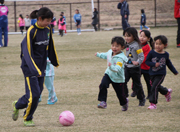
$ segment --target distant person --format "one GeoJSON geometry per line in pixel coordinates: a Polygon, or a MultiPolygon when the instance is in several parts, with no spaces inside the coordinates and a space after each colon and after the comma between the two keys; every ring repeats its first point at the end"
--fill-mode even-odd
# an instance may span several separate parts
{"type": "Polygon", "coordinates": [[[24,19],[25,23],[25,27],[26,31],[26,33],[31,24],[31,19],[30,21],[29,15],[26,15],[26,18],[24,19]]]}
{"type": "Polygon", "coordinates": [[[62,38],[63,34],[65,24],[64,19],[62,14],[60,14],[60,20],[59,18],[58,23],[59,35],[61,35],[62,38]]]}
{"type": "Polygon", "coordinates": [[[174,11],[174,16],[177,20],[178,27],[177,34],[177,38],[176,43],[177,41],[177,48],[180,48],[180,0],[175,0],[174,11]]]}
{"type": "Polygon", "coordinates": [[[81,33],[81,27],[80,29],[81,23],[81,14],[80,14],[78,9],[76,9],[75,12],[75,14],[73,18],[74,18],[74,21],[76,25],[77,29],[77,32],[79,36],[81,33]]]}
{"type": "Polygon", "coordinates": [[[125,42],[123,38],[121,37],[114,37],[111,42],[111,48],[108,52],[104,53],[98,53],[98,52],[94,55],[102,59],[106,59],[107,61],[107,66],[108,66],[103,77],[100,85],[99,86],[99,90],[98,101],[100,101],[100,102],[97,107],[99,108],[103,108],[103,109],[107,108],[107,90],[108,88],[111,83],[116,93],[117,99],[118,97],[119,102],[122,107],[122,111],[127,111],[128,109],[128,99],[126,99],[125,90],[124,91],[125,79],[124,70],[125,64],[128,60],[128,58],[127,58],[122,50],[125,48],[125,42]]]}
{"type": "Polygon", "coordinates": [[[117,7],[119,10],[120,8],[120,13],[122,17],[122,27],[124,31],[127,27],[130,27],[129,22],[128,24],[129,13],[130,15],[129,10],[129,6],[126,0],[120,0],[120,2],[117,7]]]}
{"type": "Polygon", "coordinates": [[[4,36],[4,47],[7,47],[8,43],[8,16],[7,18],[8,12],[8,7],[4,5],[4,0],[0,0],[0,47],[3,47],[2,38],[2,33],[4,36]]]}
{"type": "Polygon", "coordinates": [[[18,20],[19,27],[22,34],[23,36],[24,25],[25,27],[25,22],[23,17],[22,14],[20,14],[18,20]]]}
{"type": "Polygon", "coordinates": [[[53,17],[53,18],[50,25],[51,25],[52,31],[53,35],[54,33],[54,27],[56,24],[56,17],[53,17]]]}
{"type": "Polygon", "coordinates": [[[95,30],[96,31],[97,31],[97,27],[96,26],[98,23],[98,13],[97,8],[94,8],[93,16],[92,19],[93,19],[92,24],[95,30]]]}
{"type": "Polygon", "coordinates": [[[141,22],[140,28],[140,32],[142,30],[142,26],[144,26],[147,30],[151,30],[150,29],[147,25],[146,27],[146,17],[144,9],[141,9],[141,17],[140,24],[141,22]]]}
{"type": "Polygon", "coordinates": [[[64,16],[64,12],[61,12],[61,13],[63,16],[65,24],[64,27],[64,32],[65,34],[63,35],[67,35],[66,24],[66,17],[64,16]]]}
{"type": "Polygon", "coordinates": [[[159,35],[154,38],[155,43],[154,48],[154,50],[151,50],[148,55],[146,61],[146,63],[149,67],[150,65],[149,75],[150,73],[152,83],[151,92],[149,99],[150,105],[148,108],[149,109],[157,109],[156,103],[157,105],[158,101],[158,92],[165,96],[167,102],[169,102],[171,101],[171,97],[172,89],[167,89],[167,88],[162,86],[161,84],[162,84],[165,78],[166,74],[166,64],[170,70],[176,75],[178,74],[178,72],[173,65],[170,59],[169,54],[168,52],[164,51],[164,48],[167,47],[168,40],[167,39],[164,35],[159,35]]]}

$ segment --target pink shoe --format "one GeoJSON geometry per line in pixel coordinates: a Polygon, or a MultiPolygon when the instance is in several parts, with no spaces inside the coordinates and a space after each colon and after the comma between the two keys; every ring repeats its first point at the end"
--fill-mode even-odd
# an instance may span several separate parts
{"type": "Polygon", "coordinates": [[[149,107],[147,108],[150,109],[157,109],[157,108],[156,104],[151,103],[149,107]]]}
{"type": "Polygon", "coordinates": [[[172,89],[168,89],[168,93],[165,95],[167,103],[168,102],[172,101],[171,100],[171,97],[172,89]]]}

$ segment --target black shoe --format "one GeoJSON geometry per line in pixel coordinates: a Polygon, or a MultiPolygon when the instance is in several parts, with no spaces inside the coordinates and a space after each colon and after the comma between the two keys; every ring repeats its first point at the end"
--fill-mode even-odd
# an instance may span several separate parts
{"type": "Polygon", "coordinates": [[[145,106],[146,99],[144,98],[143,100],[139,100],[139,106],[145,106]]]}
{"type": "Polygon", "coordinates": [[[137,95],[134,91],[131,93],[131,97],[135,97],[137,95]]]}

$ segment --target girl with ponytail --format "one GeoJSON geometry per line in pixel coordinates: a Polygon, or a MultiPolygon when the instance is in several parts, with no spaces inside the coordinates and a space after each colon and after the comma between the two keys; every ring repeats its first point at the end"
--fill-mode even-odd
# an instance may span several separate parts
{"type": "MultiPolygon", "coordinates": [[[[153,40],[151,37],[151,35],[150,31],[146,30],[142,30],[140,33],[140,35],[139,39],[141,43],[142,48],[144,56],[144,60],[141,65],[141,73],[144,77],[147,87],[148,94],[146,99],[148,99],[151,91],[151,84],[149,72],[150,67],[147,65],[145,63],[147,56],[151,49],[152,48],[153,49],[154,49],[153,40]],[[150,43],[150,46],[149,45],[150,43]],[[151,48],[150,47],[151,46],[151,48]]],[[[136,94],[133,90],[133,94],[132,92],[131,97],[135,97],[136,95],[136,94]]]]}
{"type": "Polygon", "coordinates": [[[43,6],[40,10],[36,10],[32,12],[30,16],[32,19],[37,18],[37,22],[29,28],[26,35],[21,44],[21,62],[22,60],[21,66],[25,79],[25,95],[22,96],[18,101],[14,101],[13,104],[13,111],[12,118],[15,122],[18,118],[19,113],[19,109],[23,109],[26,108],[23,118],[24,120],[24,125],[30,127],[35,126],[34,122],[31,120],[33,119],[33,115],[38,105],[39,99],[41,94],[43,90],[43,86],[44,80],[47,61],[47,56],[53,65],[57,67],[59,66],[59,63],[52,36],[52,30],[50,26],[51,21],[53,17],[53,14],[51,10],[43,6]]]}
{"type": "Polygon", "coordinates": [[[23,14],[20,14],[18,20],[19,27],[22,34],[23,36],[24,25],[25,27],[25,21],[22,15],[23,14]]]}

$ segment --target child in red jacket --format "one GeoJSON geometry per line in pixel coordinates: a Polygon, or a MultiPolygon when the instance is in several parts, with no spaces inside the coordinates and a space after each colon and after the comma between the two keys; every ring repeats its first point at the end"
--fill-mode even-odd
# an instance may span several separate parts
{"type": "MultiPolygon", "coordinates": [[[[142,47],[142,48],[144,55],[144,60],[141,65],[141,73],[144,77],[147,87],[148,94],[146,99],[148,99],[151,92],[151,84],[149,72],[150,67],[145,64],[146,58],[151,49],[150,47],[151,45],[152,49],[153,49],[153,39],[151,37],[151,33],[147,30],[142,30],[140,33],[140,37],[139,37],[142,47]],[[148,41],[150,44],[150,46],[149,46],[148,41]]],[[[131,97],[135,97],[136,95],[137,94],[133,91],[133,94],[132,92],[131,97]]],[[[132,84],[132,88],[133,90],[133,85],[132,84]]]]}
{"type": "Polygon", "coordinates": [[[174,16],[177,20],[178,25],[177,38],[177,48],[180,48],[180,0],[175,0],[174,11],[174,16]]]}

